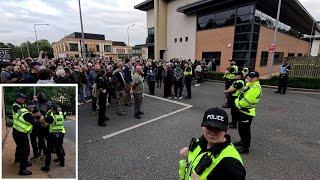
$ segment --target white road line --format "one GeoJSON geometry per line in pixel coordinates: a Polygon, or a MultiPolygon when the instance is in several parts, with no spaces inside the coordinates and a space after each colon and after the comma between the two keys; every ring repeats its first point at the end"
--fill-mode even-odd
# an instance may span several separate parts
{"type": "Polygon", "coordinates": [[[160,97],[147,94],[144,94],[144,96],[150,97],[164,101],[180,105],[185,106],[192,106],[192,105],[176,101],[160,97]]]}
{"type": "Polygon", "coordinates": [[[183,108],[170,113],[164,115],[147,121],[141,123],[130,127],[125,129],[123,129],[121,130],[108,135],[103,136],[103,139],[107,139],[112,137],[126,132],[137,128],[142,126],[159,120],[167,117],[180,112],[190,108],[192,107],[192,105],[188,105],[188,106],[183,108]]]}

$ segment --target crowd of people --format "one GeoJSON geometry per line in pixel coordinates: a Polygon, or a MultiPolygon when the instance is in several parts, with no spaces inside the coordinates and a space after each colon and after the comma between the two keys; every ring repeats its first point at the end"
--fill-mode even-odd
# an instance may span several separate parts
{"type": "Polygon", "coordinates": [[[32,166],[31,160],[39,159],[45,159],[44,166],[40,169],[43,171],[50,171],[51,159],[51,153],[56,153],[57,157],[54,161],[59,163],[61,167],[65,167],[65,152],[63,146],[64,135],[66,132],[64,126],[64,120],[65,116],[62,112],[62,109],[57,105],[46,101],[45,95],[42,92],[35,96],[27,104],[26,102],[27,96],[20,92],[16,94],[16,99],[12,107],[13,130],[12,134],[16,144],[15,163],[20,163],[20,168],[18,174],[23,176],[32,175],[31,171],[26,168],[32,166]],[[30,148],[29,141],[31,141],[33,156],[29,162],[30,148]]]}

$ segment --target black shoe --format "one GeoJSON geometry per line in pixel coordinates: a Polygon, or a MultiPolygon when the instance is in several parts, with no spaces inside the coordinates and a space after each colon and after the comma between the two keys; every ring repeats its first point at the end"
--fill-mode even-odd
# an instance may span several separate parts
{"type": "Polygon", "coordinates": [[[39,155],[34,155],[31,159],[32,160],[40,158],[39,157],[39,155]]]}
{"type": "Polygon", "coordinates": [[[142,118],[138,115],[135,115],[135,118],[140,119],[142,118]]]}
{"type": "Polygon", "coordinates": [[[106,126],[105,122],[100,122],[102,123],[98,123],[99,126],[106,126]]]}
{"type": "Polygon", "coordinates": [[[60,162],[60,167],[64,167],[65,165],[65,161],[64,160],[60,162]]]}
{"type": "Polygon", "coordinates": [[[225,104],[221,107],[226,108],[231,108],[231,106],[230,105],[226,103],[227,104],[225,104]]]}
{"type": "Polygon", "coordinates": [[[27,167],[33,166],[32,165],[32,163],[30,162],[28,162],[27,167]]]}
{"type": "Polygon", "coordinates": [[[19,171],[18,175],[25,176],[32,175],[32,172],[27,170],[19,170],[19,171]]]}
{"type": "Polygon", "coordinates": [[[42,172],[43,171],[47,171],[45,172],[50,171],[50,167],[48,166],[43,166],[45,167],[41,167],[42,172]]]}
{"type": "Polygon", "coordinates": [[[275,91],[274,93],[281,93],[279,91],[275,91]]]}
{"type": "Polygon", "coordinates": [[[144,113],[145,112],[141,112],[140,110],[139,114],[143,115],[144,113]]]}
{"type": "Polygon", "coordinates": [[[233,145],[236,146],[242,146],[242,142],[240,141],[236,142],[234,142],[233,145]]]}
{"type": "Polygon", "coordinates": [[[238,152],[241,154],[249,154],[249,148],[248,148],[241,147],[237,148],[238,152]]]}
{"type": "Polygon", "coordinates": [[[229,124],[229,128],[234,129],[238,128],[237,127],[237,125],[235,124],[229,124]]]}

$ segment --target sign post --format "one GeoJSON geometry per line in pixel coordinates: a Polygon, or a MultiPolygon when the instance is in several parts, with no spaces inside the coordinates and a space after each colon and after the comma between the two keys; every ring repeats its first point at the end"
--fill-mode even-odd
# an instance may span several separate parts
{"type": "Polygon", "coordinates": [[[12,53],[11,48],[0,48],[0,60],[10,60],[11,59],[11,55],[12,53]]]}

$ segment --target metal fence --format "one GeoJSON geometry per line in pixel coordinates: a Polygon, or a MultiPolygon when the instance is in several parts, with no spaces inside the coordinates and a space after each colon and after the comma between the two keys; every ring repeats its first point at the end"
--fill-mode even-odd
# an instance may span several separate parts
{"type": "Polygon", "coordinates": [[[291,66],[291,70],[290,75],[292,77],[316,77],[320,78],[320,57],[296,57],[288,60],[291,66]]]}

